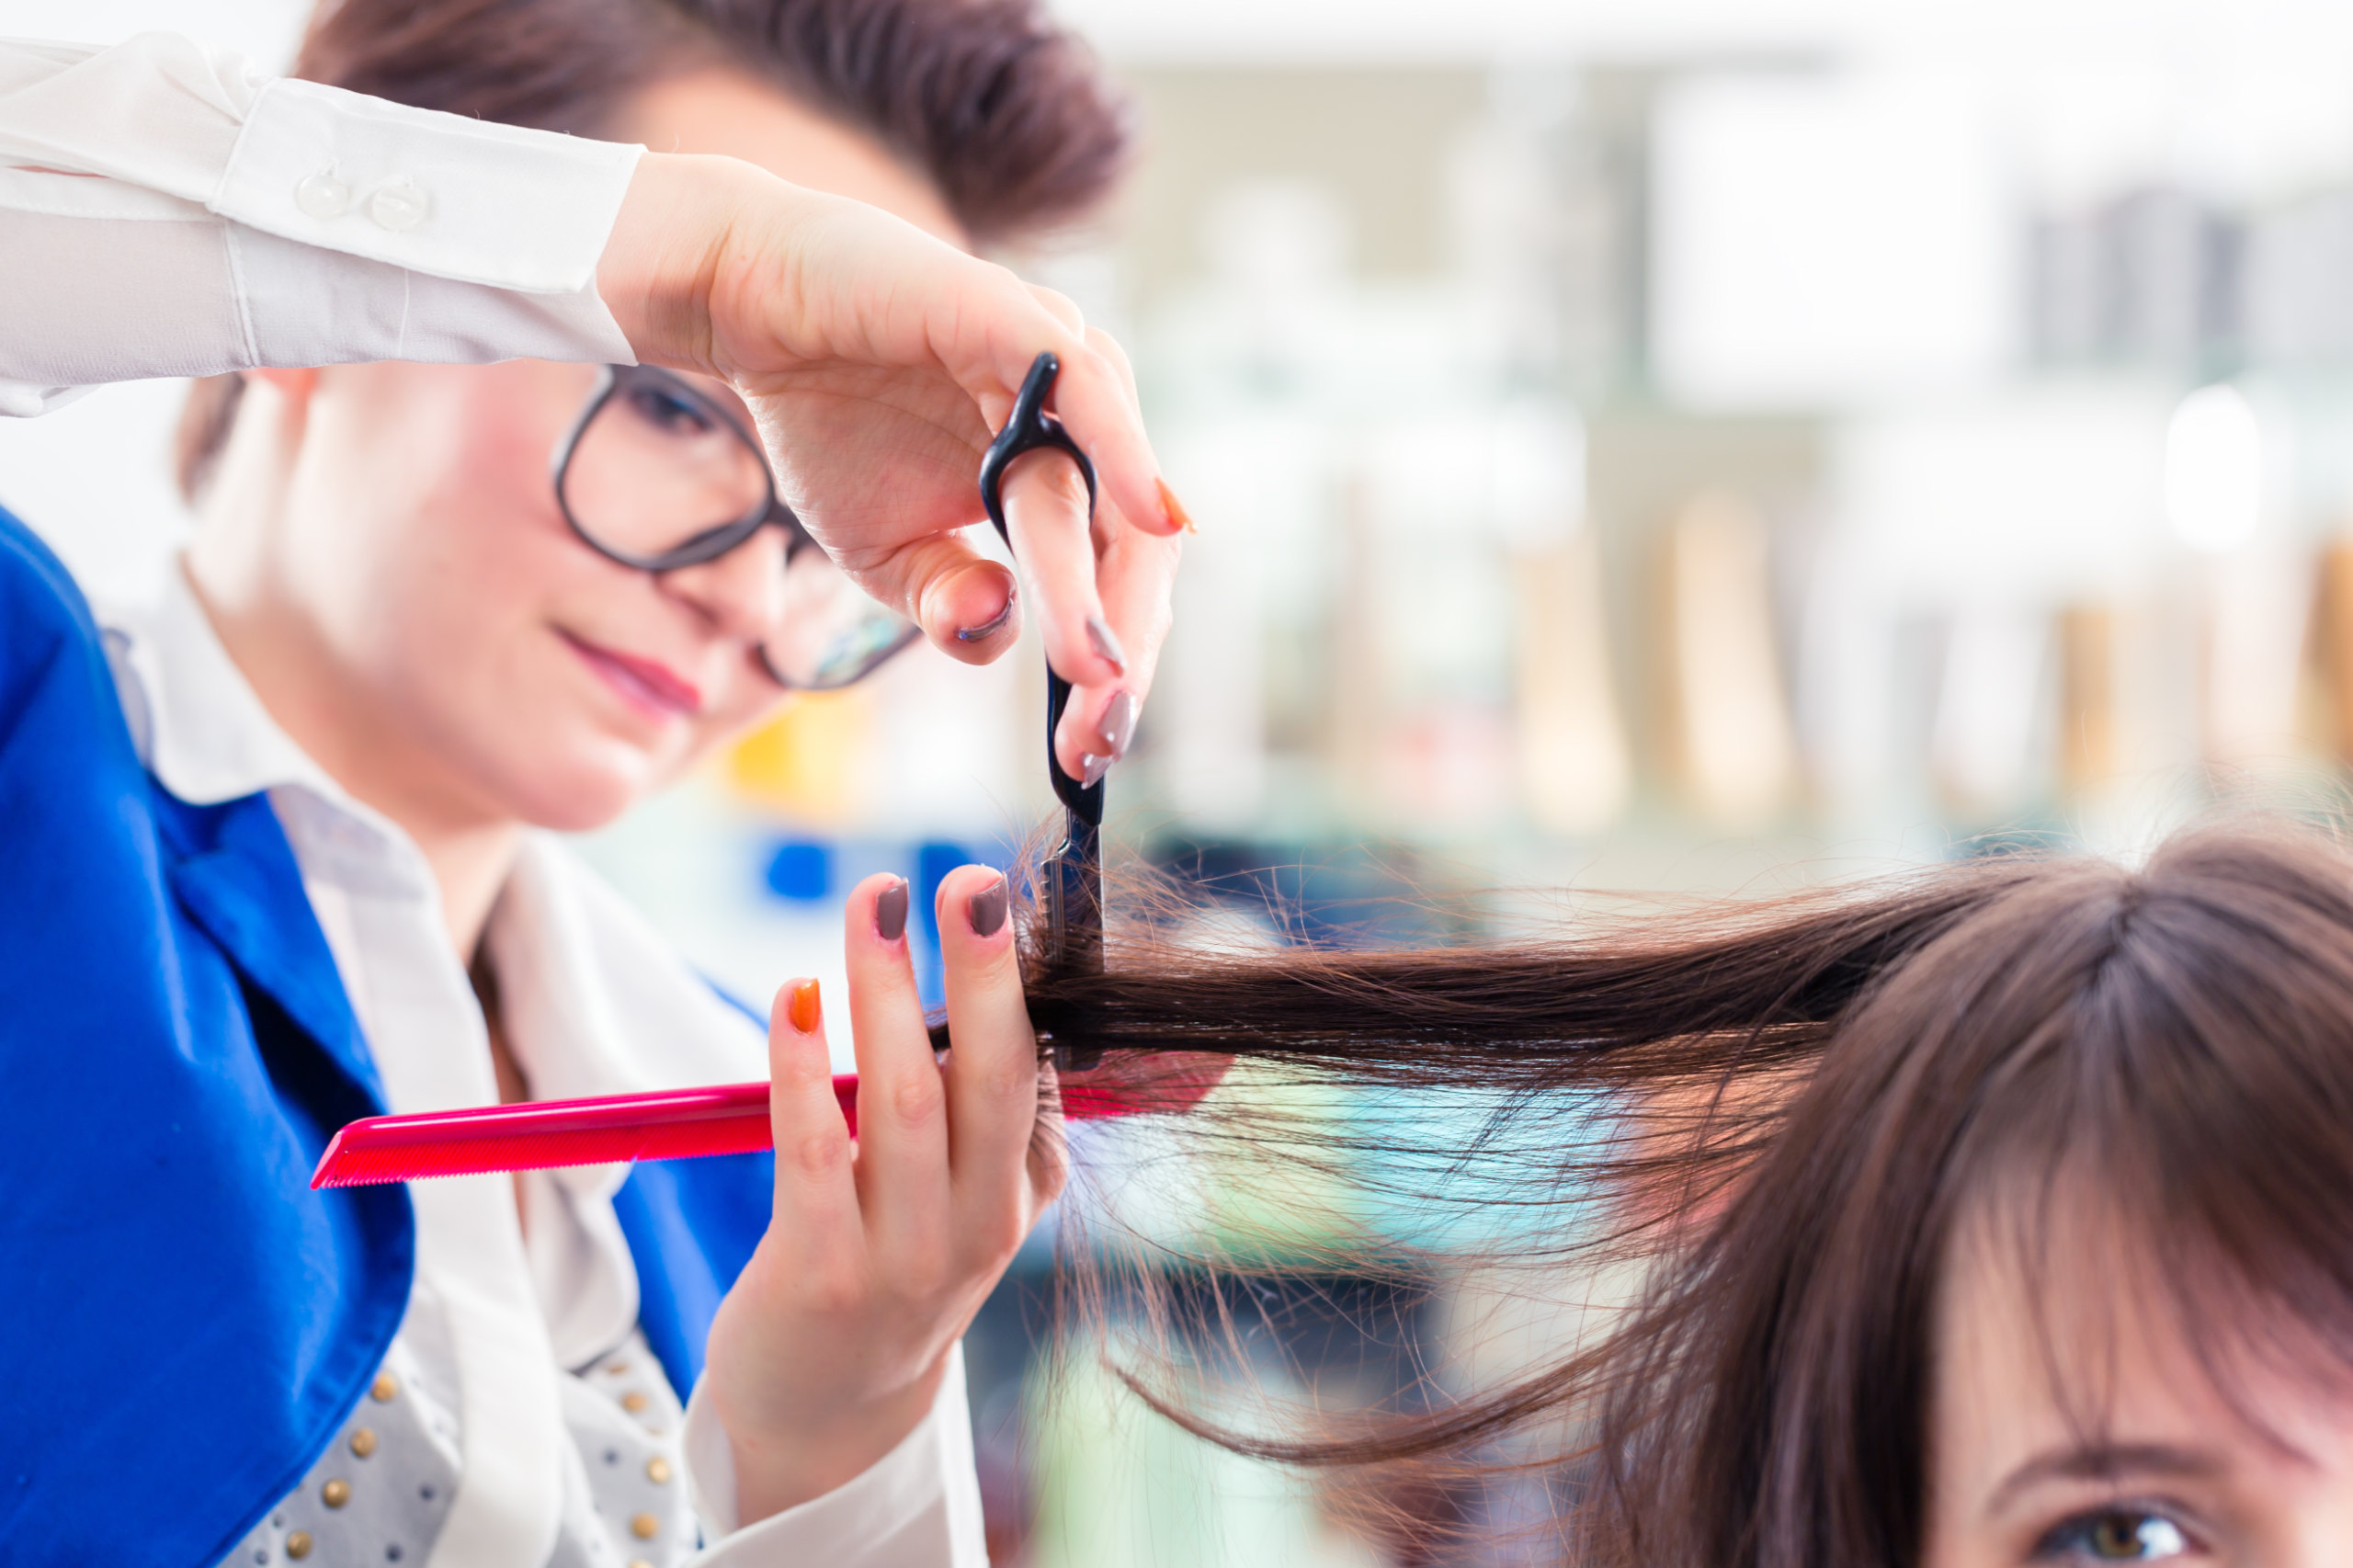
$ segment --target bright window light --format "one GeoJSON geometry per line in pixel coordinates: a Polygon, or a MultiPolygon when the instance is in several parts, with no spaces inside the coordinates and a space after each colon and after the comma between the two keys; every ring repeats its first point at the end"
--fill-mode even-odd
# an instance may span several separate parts
{"type": "Polygon", "coordinates": [[[2214,384],[2192,392],[2175,411],[2168,427],[2165,462],[2165,502],[2167,519],[2178,537],[2193,549],[2211,553],[2227,552],[2253,537],[2258,524],[2262,496],[2262,442],[2256,414],[2242,392],[2229,385],[2214,384]]]}

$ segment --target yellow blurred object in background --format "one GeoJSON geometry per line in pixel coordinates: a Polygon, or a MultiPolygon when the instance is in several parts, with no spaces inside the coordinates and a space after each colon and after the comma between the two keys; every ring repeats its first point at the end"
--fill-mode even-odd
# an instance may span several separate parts
{"type": "Polygon", "coordinates": [[[2058,620],[2061,658],[2061,721],[2060,775],[2063,788],[2075,797],[2095,792],[2112,783],[2124,769],[2119,664],[2120,618],[2110,607],[2086,604],[2069,607],[2060,612],[2058,620]]]}
{"type": "Polygon", "coordinates": [[[870,755],[870,703],[864,688],[853,687],[836,691],[796,694],[774,720],[743,738],[727,756],[726,771],[730,783],[748,800],[815,829],[847,823],[870,755]]]}

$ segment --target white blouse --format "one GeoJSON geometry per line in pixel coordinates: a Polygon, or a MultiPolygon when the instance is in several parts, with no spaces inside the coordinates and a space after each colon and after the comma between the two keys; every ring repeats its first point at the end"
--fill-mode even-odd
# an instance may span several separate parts
{"type": "MultiPolygon", "coordinates": [[[[106,381],[397,358],[461,363],[519,357],[625,363],[633,358],[594,288],[595,267],[640,150],[420,111],[301,82],[267,80],[241,61],[182,39],[150,34],[109,50],[0,40],[0,413],[32,415],[106,381]]],[[[415,1183],[418,1260],[409,1312],[381,1376],[311,1474],[223,1562],[426,1562],[441,1568],[571,1568],[574,1563],[825,1564],[827,1568],[979,1568],[986,1562],[960,1360],[917,1429],[867,1472],[824,1496],[738,1529],[727,1440],[699,1389],[682,1412],[635,1329],[638,1279],[609,1201],[626,1169],[597,1167],[527,1177],[528,1236],[503,1175],[415,1183]]],[[[396,1112],[497,1102],[482,1013],[445,928],[430,869],[400,829],[345,794],[267,716],[176,572],[155,604],[101,614],[125,709],[148,766],[178,798],[202,804],[267,791],[396,1112]]],[[[763,1034],[691,973],[631,909],[548,838],[530,839],[486,930],[517,1064],[541,1096],[628,1092],[764,1076],[763,1034]]]]}
{"type": "MultiPolygon", "coordinates": [[[[411,1183],[417,1229],[416,1275],[407,1314],[378,1383],[301,1485],[222,1562],[227,1565],[297,1561],[315,1551],[324,1563],[416,1560],[449,1568],[695,1563],[695,1568],[982,1568],[987,1560],[960,1356],[925,1421],[876,1466],[832,1493],[737,1529],[730,1447],[699,1384],[683,1413],[636,1330],[639,1283],[611,1203],[628,1167],[610,1165],[529,1174],[525,1179],[526,1231],[504,1174],[411,1183]]],[[[402,830],[342,790],[267,715],[177,571],[153,604],[98,608],[126,716],[144,762],[174,796],[199,805],[267,792],[396,1113],[498,1103],[483,1015],[446,927],[431,869],[402,830]]],[[[530,835],[485,928],[510,1048],[540,1097],[638,1092],[764,1077],[765,1034],[678,959],[634,910],[548,835],[530,835]]]]}

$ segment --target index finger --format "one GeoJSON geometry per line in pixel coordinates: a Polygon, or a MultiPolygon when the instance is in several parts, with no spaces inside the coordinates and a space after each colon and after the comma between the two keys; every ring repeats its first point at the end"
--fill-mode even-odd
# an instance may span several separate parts
{"type": "Polygon", "coordinates": [[[1090,590],[1123,650],[1125,662],[1109,681],[1079,683],[1065,711],[1057,744],[1057,755],[1066,757],[1071,753],[1103,755],[1102,746],[1111,744],[1114,756],[1123,755],[1127,734],[1111,735],[1113,729],[1131,730],[1153,683],[1157,659],[1171,624],[1171,591],[1184,540],[1130,530],[1113,535],[1096,563],[1090,590]],[[1124,720],[1115,724],[1111,709],[1125,694],[1124,720]]]}
{"type": "Polygon", "coordinates": [[[983,867],[965,867],[942,879],[938,911],[951,1050],[948,1061],[950,1179],[961,1226],[983,1251],[1010,1251],[1028,1220],[1029,1153],[1038,1112],[1040,1071],[1035,1039],[1024,1003],[1011,929],[1008,883],[1002,874],[983,867]]]}
{"type": "Polygon", "coordinates": [[[1082,340],[1074,353],[1064,353],[1052,400],[1053,411],[1096,466],[1102,489],[1121,518],[1148,533],[1166,535],[1183,531],[1184,520],[1165,483],[1142,426],[1141,412],[1122,361],[1093,342],[1082,340]]]}

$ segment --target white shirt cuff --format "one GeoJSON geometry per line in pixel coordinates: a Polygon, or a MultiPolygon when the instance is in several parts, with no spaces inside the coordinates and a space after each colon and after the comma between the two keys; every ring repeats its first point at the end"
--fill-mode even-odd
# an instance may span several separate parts
{"type": "Polygon", "coordinates": [[[642,149],[412,108],[307,81],[285,79],[268,83],[253,104],[209,207],[222,216],[269,234],[448,279],[535,294],[571,294],[588,287],[642,149]]]}
{"type": "Polygon", "coordinates": [[[595,271],[642,149],[403,107],[301,80],[269,81],[245,62],[184,39],[151,33],[107,50],[0,40],[0,416],[37,414],[95,383],[244,369],[393,359],[465,363],[520,358],[628,363],[635,357],[596,290],[595,271]]]}
{"type": "Polygon", "coordinates": [[[700,1380],[689,1399],[682,1436],[688,1488],[710,1544],[692,1561],[693,1568],[776,1568],[821,1562],[828,1568],[985,1568],[988,1562],[960,1343],[955,1349],[932,1410],[901,1443],[860,1475],[823,1495],[739,1528],[732,1450],[700,1380]]]}

